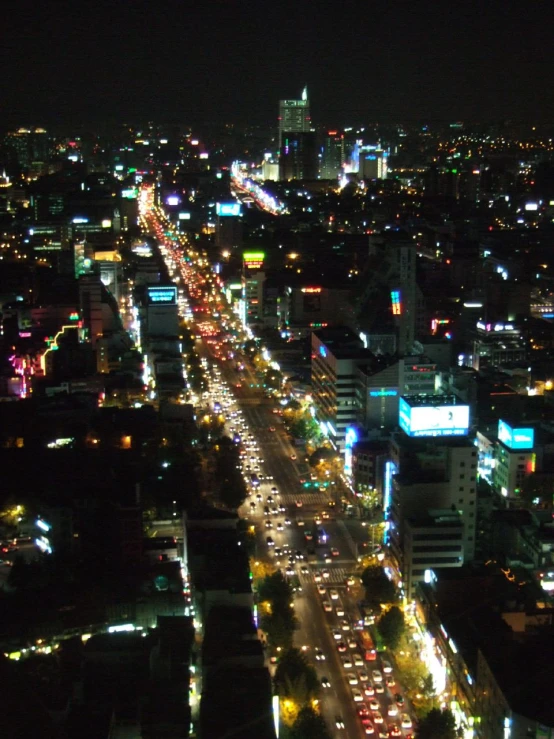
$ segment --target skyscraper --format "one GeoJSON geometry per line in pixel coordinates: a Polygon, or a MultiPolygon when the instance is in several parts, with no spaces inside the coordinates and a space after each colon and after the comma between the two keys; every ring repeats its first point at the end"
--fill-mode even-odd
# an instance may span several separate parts
{"type": "Polygon", "coordinates": [[[328,131],[324,138],[321,153],[320,175],[322,179],[336,179],[340,173],[342,166],[345,161],[345,149],[344,134],[334,131],[328,131]]]}
{"type": "Polygon", "coordinates": [[[302,92],[301,100],[280,100],[279,105],[279,139],[278,141],[279,149],[282,145],[282,134],[286,132],[306,132],[310,131],[310,114],[307,88],[305,87],[302,92]]]}

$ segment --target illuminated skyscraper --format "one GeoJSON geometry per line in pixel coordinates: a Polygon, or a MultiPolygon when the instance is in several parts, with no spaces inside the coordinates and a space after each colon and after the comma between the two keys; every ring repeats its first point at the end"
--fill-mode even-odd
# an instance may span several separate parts
{"type": "Polygon", "coordinates": [[[307,88],[305,87],[302,92],[301,100],[280,100],[279,105],[279,138],[278,143],[280,148],[282,145],[282,137],[283,133],[297,132],[306,132],[310,131],[310,114],[307,88]]]}
{"type": "Polygon", "coordinates": [[[340,173],[345,160],[345,147],[344,134],[334,131],[328,131],[324,138],[321,153],[320,175],[322,179],[336,179],[340,173]]]}

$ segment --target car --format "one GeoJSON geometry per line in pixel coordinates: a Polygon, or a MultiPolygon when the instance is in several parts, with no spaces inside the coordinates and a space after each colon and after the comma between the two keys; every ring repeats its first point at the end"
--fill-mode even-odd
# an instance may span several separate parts
{"type": "Polygon", "coordinates": [[[272,507],[271,512],[272,515],[275,516],[279,515],[280,512],[278,508],[276,507],[272,507]]]}
{"type": "Polygon", "coordinates": [[[394,698],[398,706],[403,706],[405,701],[404,702],[404,698],[400,693],[396,693],[394,696],[394,698]]]}
{"type": "Polygon", "coordinates": [[[292,576],[296,573],[295,572],[294,568],[289,565],[288,567],[287,565],[285,572],[287,576],[292,576]]]}
{"type": "Polygon", "coordinates": [[[382,683],[383,680],[383,676],[380,670],[377,669],[373,669],[371,674],[372,678],[375,683],[382,683]]]}
{"type": "Polygon", "coordinates": [[[341,716],[337,715],[336,717],[335,715],[335,725],[337,729],[341,730],[345,728],[344,720],[343,720],[341,716]]]}
{"type": "Polygon", "coordinates": [[[277,531],[284,531],[284,527],[282,522],[278,522],[277,521],[276,526],[277,531]]]}
{"type": "Polygon", "coordinates": [[[348,638],[348,647],[351,649],[355,649],[358,647],[358,643],[355,638],[351,636],[351,637],[348,638]]]}
{"type": "Polygon", "coordinates": [[[338,600],[339,598],[339,594],[337,590],[335,589],[330,589],[330,596],[332,600],[338,600]]]}
{"type": "Polygon", "coordinates": [[[325,594],[327,591],[326,587],[320,581],[317,586],[318,593],[321,595],[325,595],[325,594]]]}
{"type": "Polygon", "coordinates": [[[270,426],[268,430],[271,432],[275,432],[276,429],[274,428],[276,427],[270,426]]]}
{"type": "Polygon", "coordinates": [[[375,691],[373,685],[372,687],[371,683],[368,682],[364,684],[364,691],[365,695],[369,697],[373,697],[375,695],[375,691]]]}
{"type": "Polygon", "coordinates": [[[364,662],[362,656],[358,653],[354,653],[353,655],[353,659],[355,666],[359,667],[363,667],[364,666],[364,662]]]}
{"type": "Polygon", "coordinates": [[[264,498],[263,497],[261,493],[259,493],[256,495],[256,499],[259,501],[260,501],[264,498]]]}
{"type": "Polygon", "coordinates": [[[297,508],[301,508],[303,506],[303,502],[301,500],[297,499],[295,502],[295,504],[297,508]]]}
{"type": "Polygon", "coordinates": [[[342,655],[341,660],[342,664],[345,669],[350,669],[352,668],[352,664],[351,659],[348,655],[342,655]]]}
{"type": "Polygon", "coordinates": [[[268,547],[270,547],[274,546],[275,543],[272,537],[267,537],[266,542],[268,547]]]}
{"type": "Polygon", "coordinates": [[[324,676],[321,679],[321,686],[324,688],[330,688],[331,686],[331,684],[328,678],[324,676]]]}
{"type": "Polygon", "coordinates": [[[401,718],[401,727],[405,729],[411,729],[412,727],[412,721],[410,717],[407,713],[402,713],[401,718]]]}
{"type": "Polygon", "coordinates": [[[390,703],[387,709],[387,715],[390,717],[394,717],[398,716],[398,708],[396,704],[394,703],[390,703]]]}
{"type": "Polygon", "coordinates": [[[390,724],[388,729],[389,733],[389,737],[401,737],[402,733],[399,728],[396,724],[390,724]]]}
{"type": "Polygon", "coordinates": [[[341,642],[338,643],[337,648],[339,652],[343,653],[347,651],[347,648],[345,643],[341,641],[341,642]]]}
{"type": "Polygon", "coordinates": [[[366,671],[364,670],[359,670],[358,673],[358,675],[360,682],[367,682],[369,679],[369,677],[366,671]]]}
{"type": "Polygon", "coordinates": [[[350,685],[357,685],[358,683],[358,679],[356,674],[352,672],[350,672],[346,674],[346,676],[347,680],[350,685]]]}
{"type": "Polygon", "coordinates": [[[300,519],[297,519],[297,525],[301,527],[304,527],[305,523],[304,520],[300,519]]]}
{"type": "Polygon", "coordinates": [[[361,717],[368,717],[370,714],[369,710],[367,706],[363,701],[357,708],[358,715],[361,717]]]}
{"type": "Polygon", "coordinates": [[[266,520],[265,523],[265,527],[266,529],[270,529],[273,528],[273,525],[271,521],[270,520],[266,520]]]}
{"type": "Polygon", "coordinates": [[[394,687],[396,683],[395,684],[395,679],[393,675],[389,674],[390,675],[386,675],[385,680],[387,687],[394,687]]]}
{"type": "Polygon", "coordinates": [[[384,683],[380,682],[376,682],[374,686],[376,694],[383,695],[385,692],[385,688],[384,683]]]}
{"type": "Polygon", "coordinates": [[[295,552],[295,556],[297,560],[301,560],[305,559],[305,557],[301,550],[296,550],[295,552]]]}
{"type": "Polygon", "coordinates": [[[322,579],[322,577],[320,573],[316,571],[314,574],[314,579],[315,583],[321,583],[322,579]]]}
{"type": "Polygon", "coordinates": [[[302,565],[300,569],[300,572],[305,575],[309,575],[310,571],[308,567],[306,565],[302,565]]]}
{"type": "Polygon", "coordinates": [[[375,723],[379,724],[383,724],[384,720],[382,715],[379,711],[375,711],[373,715],[373,719],[375,723]]]}
{"type": "Polygon", "coordinates": [[[332,633],[333,637],[336,641],[341,641],[342,637],[342,632],[337,629],[332,629],[332,633]]]}
{"type": "Polygon", "coordinates": [[[352,694],[354,702],[358,703],[359,702],[363,702],[363,696],[359,689],[355,688],[352,688],[352,694]]]}
{"type": "Polygon", "coordinates": [[[320,516],[316,515],[314,518],[314,521],[316,525],[321,525],[322,523],[322,519],[320,516]]]}
{"type": "Polygon", "coordinates": [[[285,526],[291,526],[292,523],[290,519],[289,518],[285,518],[284,522],[285,526]]]}
{"type": "Polygon", "coordinates": [[[375,733],[375,728],[369,719],[362,721],[363,725],[364,733],[367,735],[374,735],[375,733]]]}
{"type": "Polygon", "coordinates": [[[290,455],[290,459],[293,461],[295,461],[297,459],[297,455],[293,453],[293,454],[290,455]]]}
{"type": "Polygon", "coordinates": [[[379,711],[380,709],[380,705],[378,701],[374,698],[372,698],[369,702],[369,707],[372,712],[379,711]]]}
{"type": "Polygon", "coordinates": [[[315,649],[315,657],[317,661],[325,661],[325,654],[319,649],[315,649]]]}
{"type": "Polygon", "coordinates": [[[329,553],[325,553],[323,556],[324,561],[326,564],[330,564],[332,561],[331,555],[329,553]]]}
{"type": "Polygon", "coordinates": [[[330,551],[331,551],[331,555],[334,557],[338,557],[340,553],[339,552],[339,551],[336,547],[332,547],[330,551]]]}
{"type": "Polygon", "coordinates": [[[392,673],[392,666],[388,660],[383,659],[382,662],[382,667],[384,674],[388,674],[392,673]]]}
{"type": "Polygon", "coordinates": [[[330,516],[328,512],[327,511],[323,511],[322,514],[322,518],[325,520],[329,520],[330,518],[330,516]]]}
{"type": "MultiPolygon", "coordinates": [[[[322,572],[322,576],[326,579],[328,579],[330,576],[330,571],[327,569],[323,569],[322,572]]],[[[336,597],[337,599],[338,597],[338,592],[336,597]]],[[[335,599],[332,595],[330,596],[334,599],[335,599]]],[[[332,590],[331,593],[333,592],[332,590]]]]}
{"type": "Polygon", "coordinates": [[[344,619],[340,621],[340,624],[341,630],[345,631],[349,631],[350,629],[350,625],[348,621],[344,619]]]}
{"type": "Polygon", "coordinates": [[[285,513],[286,511],[286,507],[282,504],[281,504],[277,507],[279,507],[279,511],[282,513],[285,513]]]}
{"type": "Polygon", "coordinates": [[[270,515],[270,510],[268,506],[264,506],[264,515],[270,515]]]}
{"type": "Polygon", "coordinates": [[[266,501],[268,504],[272,504],[274,501],[273,497],[270,494],[268,497],[267,495],[266,501]]]}

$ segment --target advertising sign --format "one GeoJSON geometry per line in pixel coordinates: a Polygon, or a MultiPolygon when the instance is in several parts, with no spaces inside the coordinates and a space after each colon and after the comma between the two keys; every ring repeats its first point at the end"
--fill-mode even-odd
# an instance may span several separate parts
{"type": "Polygon", "coordinates": [[[498,429],[498,440],[511,449],[517,450],[532,449],[534,445],[534,428],[513,428],[504,421],[499,420],[498,429]]]}
{"type": "Polygon", "coordinates": [[[428,405],[410,406],[405,399],[401,397],[399,405],[399,425],[409,436],[416,437],[464,436],[468,434],[469,424],[469,405],[454,405],[434,406],[428,405]]]}
{"type": "Polygon", "coordinates": [[[153,286],[147,288],[148,302],[151,305],[177,305],[177,288],[174,286],[153,286]]]}
{"type": "Polygon", "coordinates": [[[216,205],[216,215],[221,216],[241,216],[241,204],[238,202],[231,202],[221,203],[217,202],[216,205]]]}

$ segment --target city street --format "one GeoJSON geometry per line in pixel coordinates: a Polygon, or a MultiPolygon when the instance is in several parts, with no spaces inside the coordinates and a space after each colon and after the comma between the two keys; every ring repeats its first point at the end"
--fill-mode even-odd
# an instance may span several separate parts
{"type": "MultiPolygon", "coordinates": [[[[302,591],[295,594],[295,612],[299,621],[293,643],[307,654],[321,681],[321,710],[332,733],[337,736],[359,737],[373,735],[377,737],[408,736],[412,730],[399,731],[399,710],[393,696],[399,689],[386,687],[380,660],[365,662],[361,656],[359,608],[347,586],[347,580],[356,570],[360,545],[368,541],[368,531],[358,519],[344,517],[341,505],[331,505],[337,496],[332,492],[302,487],[299,470],[307,467],[304,452],[292,445],[283,425],[276,400],[267,397],[260,387],[260,382],[246,358],[223,359],[212,343],[201,338],[202,332],[198,329],[196,348],[206,368],[210,383],[209,404],[214,412],[216,402],[225,417],[225,431],[232,436],[239,436],[243,454],[242,469],[250,494],[238,513],[255,527],[255,558],[281,568],[284,574],[298,578],[302,591]],[[306,533],[319,531],[325,538],[324,543],[311,540],[309,552],[306,533]],[[237,360],[243,365],[239,373],[236,368],[237,360]],[[252,476],[260,480],[255,485],[252,476]]],[[[227,333],[217,318],[211,317],[209,321],[227,333]]],[[[195,323],[207,321],[202,314],[195,323]]],[[[185,268],[180,272],[185,279],[185,268]]]]}

